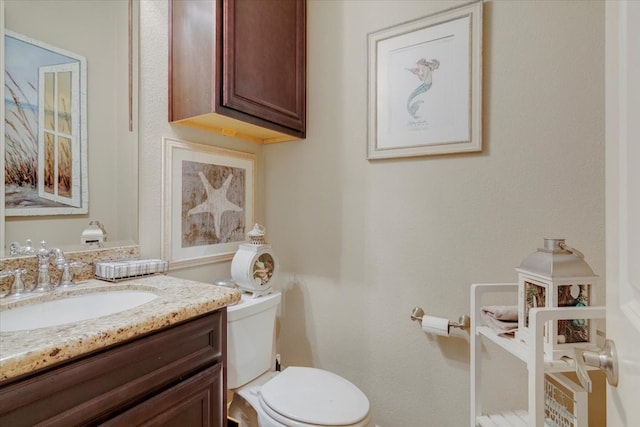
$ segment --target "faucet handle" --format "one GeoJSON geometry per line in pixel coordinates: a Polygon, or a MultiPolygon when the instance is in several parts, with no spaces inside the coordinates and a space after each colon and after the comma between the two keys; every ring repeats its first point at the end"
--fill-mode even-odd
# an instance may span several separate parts
{"type": "Polygon", "coordinates": [[[70,270],[74,268],[80,268],[86,266],[86,263],[77,261],[78,262],[65,262],[58,267],[62,270],[62,274],[58,286],[61,287],[65,287],[72,286],[76,284],[73,280],[73,276],[70,270]]]}
{"type": "Polygon", "coordinates": [[[21,296],[28,292],[28,291],[25,287],[21,276],[27,272],[27,270],[22,268],[23,269],[16,269],[13,271],[14,275],[14,280],[12,288],[9,295],[21,296]]]}
{"type": "Polygon", "coordinates": [[[12,283],[4,294],[0,296],[4,297],[9,296],[18,297],[23,295],[29,291],[25,287],[22,278],[22,274],[24,274],[28,271],[25,269],[16,269],[14,270],[7,270],[0,272],[0,278],[4,278],[13,275],[14,277],[13,283],[12,283]]]}

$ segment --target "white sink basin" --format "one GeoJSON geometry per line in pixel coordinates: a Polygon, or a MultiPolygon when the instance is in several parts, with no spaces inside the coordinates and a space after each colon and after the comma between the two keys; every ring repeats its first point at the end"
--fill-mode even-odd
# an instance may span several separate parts
{"type": "Polygon", "coordinates": [[[42,328],[87,320],[121,312],[144,304],[158,297],[155,293],[137,290],[117,290],[119,291],[97,292],[71,296],[55,300],[35,303],[6,310],[0,311],[0,332],[9,332],[42,328]]]}

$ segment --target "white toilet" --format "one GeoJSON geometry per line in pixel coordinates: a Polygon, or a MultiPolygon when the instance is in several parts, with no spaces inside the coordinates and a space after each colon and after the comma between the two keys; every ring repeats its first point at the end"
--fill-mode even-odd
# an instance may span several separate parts
{"type": "Polygon", "coordinates": [[[229,410],[229,416],[241,422],[243,427],[319,427],[323,426],[346,427],[374,427],[368,399],[355,385],[340,376],[324,370],[305,367],[289,367],[280,372],[273,371],[274,335],[277,308],[281,300],[280,291],[271,294],[255,298],[250,294],[243,294],[240,303],[227,307],[227,388],[234,393],[229,410]]]}

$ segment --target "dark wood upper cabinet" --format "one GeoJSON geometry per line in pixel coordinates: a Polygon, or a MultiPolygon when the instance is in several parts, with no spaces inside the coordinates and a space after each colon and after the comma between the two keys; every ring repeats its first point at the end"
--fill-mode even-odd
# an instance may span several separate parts
{"type": "Polygon", "coordinates": [[[306,0],[170,0],[169,55],[169,121],[213,131],[260,143],[282,142],[304,138],[306,125],[306,0]]]}

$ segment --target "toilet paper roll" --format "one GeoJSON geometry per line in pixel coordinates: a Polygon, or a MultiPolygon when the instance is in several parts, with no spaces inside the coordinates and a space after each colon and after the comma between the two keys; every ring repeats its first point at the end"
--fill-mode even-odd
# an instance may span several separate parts
{"type": "Polygon", "coordinates": [[[422,329],[425,333],[437,335],[442,336],[450,336],[450,330],[449,323],[448,319],[430,316],[424,315],[422,318],[422,329]]]}

